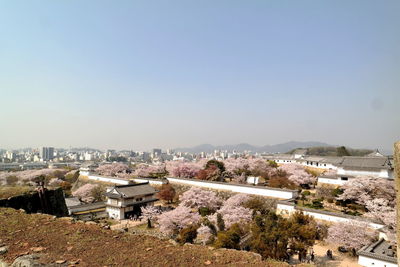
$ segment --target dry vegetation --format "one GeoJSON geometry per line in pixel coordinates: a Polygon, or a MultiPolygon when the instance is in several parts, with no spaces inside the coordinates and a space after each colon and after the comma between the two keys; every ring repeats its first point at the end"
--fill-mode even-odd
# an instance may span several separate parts
{"type": "Polygon", "coordinates": [[[34,188],[29,186],[0,186],[0,199],[8,198],[11,197],[27,193],[34,190],[34,188]]]}
{"type": "Polygon", "coordinates": [[[121,233],[103,229],[96,225],[90,225],[82,223],[76,223],[62,219],[55,219],[50,215],[30,214],[11,209],[0,208],[0,243],[9,246],[9,252],[2,256],[4,260],[10,263],[18,256],[37,252],[41,254],[40,261],[44,263],[53,263],[59,260],[65,260],[68,265],[79,260],[79,266],[208,266],[220,266],[224,265],[235,266],[289,266],[285,263],[261,261],[257,254],[232,250],[218,249],[212,250],[206,247],[193,245],[185,246],[176,246],[167,241],[148,236],[134,235],[126,233],[121,233]]]}

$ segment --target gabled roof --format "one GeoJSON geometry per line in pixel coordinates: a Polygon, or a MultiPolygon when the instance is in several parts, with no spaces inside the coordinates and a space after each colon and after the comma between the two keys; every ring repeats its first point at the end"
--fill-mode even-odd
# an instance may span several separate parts
{"type": "Polygon", "coordinates": [[[383,239],[381,239],[376,242],[366,246],[359,250],[357,254],[360,255],[393,263],[397,263],[397,248],[394,244],[387,241],[383,239]]]}
{"type": "Polygon", "coordinates": [[[387,169],[391,169],[391,166],[389,161],[387,157],[365,157],[345,156],[347,157],[343,157],[343,162],[339,165],[345,169],[367,169],[374,170],[387,169]]]}
{"type": "Polygon", "coordinates": [[[117,185],[112,188],[105,194],[107,197],[114,198],[132,198],[137,196],[154,194],[158,192],[156,189],[149,185],[149,182],[145,182],[143,183],[132,184],[124,185],[117,185]]]}
{"type": "Polygon", "coordinates": [[[380,153],[378,149],[375,150],[375,151],[365,156],[370,157],[385,157],[384,155],[380,153]]]}

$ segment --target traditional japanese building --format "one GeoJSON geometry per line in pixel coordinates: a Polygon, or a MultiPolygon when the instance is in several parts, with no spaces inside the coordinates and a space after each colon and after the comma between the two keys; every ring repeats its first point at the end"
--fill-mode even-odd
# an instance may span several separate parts
{"type": "Polygon", "coordinates": [[[387,241],[383,239],[381,239],[376,242],[366,246],[359,250],[357,254],[359,255],[358,263],[362,266],[369,267],[398,267],[397,260],[397,255],[396,251],[397,249],[396,245],[392,242],[387,241]]]}
{"type": "Polygon", "coordinates": [[[106,192],[107,201],[106,202],[106,211],[110,218],[117,219],[119,220],[128,218],[135,215],[141,215],[141,206],[153,205],[154,202],[158,200],[156,197],[157,190],[151,186],[146,182],[142,183],[123,185],[116,185],[106,192]]]}

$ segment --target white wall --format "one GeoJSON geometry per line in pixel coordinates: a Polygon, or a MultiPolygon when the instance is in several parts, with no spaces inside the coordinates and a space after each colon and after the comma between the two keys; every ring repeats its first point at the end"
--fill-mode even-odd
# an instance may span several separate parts
{"type": "Polygon", "coordinates": [[[340,177],[337,179],[333,179],[321,177],[316,178],[318,179],[318,183],[330,184],[337,185],[344,185],[344,183],[349,182],[345,180],[341,180],[340,177]]]}
{"type": "Polygon", "coordinates": [[[148,179],[142,178],[134,178],[131,180],[135,180],[133,181],[141,183],[145,182],[149,182],[149,184],[160,185],[164,184],[163,181],[157,180],[148,179]]]}
{"type": "Polygon", "coordinates": [[[383,169],[379,171],[370,171],[352,170],[348,170],[344,169],[341,167],[340,166],[337,170],[337,173],[340,175],[359,176],[367,176],[379,178],[393,178],[392,174],[387,171],[389,170],[383,169]]]}
{"type": "Polygon", "coordinates": [[[169,177],[168,180],[172,183],[177,183],[189,185],[214,189],[221,190],[226,190],[234,192],[249,194],[264,196],[283,199],[289,199],[294,198],[298,195],[297,191],[287,190],[276,190],[272,188],[251,186],[245,186],[237,185],[226,183],[215,183],[207,182],[199,180],[195,180],[175,178],[169,177]]]}
{"type": "MultiPolygon", "coordinates": [[[[354,219],[346,217],[343,217],[331,215],[323,213],[314,212],[310,211],[302,210],[304,214],[312,216],[316,219],[335,223],[336,222],[344,222],[359,221],[355,215],[354,219]]],[[[283,215],[289,215],[296,211],[295,206],[287,204],[279,203],[277,205],[277,213],[283,215]]],[[[380,224],[372,222],[367,222],[369,226],[373,229],[379,229],[385,227],[381,224],[380,224]]]]}
{"type": "Polygon", "coordinates": [[[377,259],[375,259],[368,257],[360,255],[358,260],[358,264],[359,264],[366,267],[398,267],[398,265],[394,263],[384,261],[377,259]]]}
{"type": "Polygon", "coordinates": [[[120,178],[106,177],[95,175],[87,175],[88,179],[98,181],[111,183],[125,185],[129,184],[129,180],[122,179],[120,178]]]}

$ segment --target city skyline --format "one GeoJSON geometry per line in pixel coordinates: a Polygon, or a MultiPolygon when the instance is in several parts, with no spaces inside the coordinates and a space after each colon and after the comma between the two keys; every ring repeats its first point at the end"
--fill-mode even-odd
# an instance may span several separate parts
{"type": "Polygon", "coordinates": [[[400,107],[397,102],[400,97],[400,65],[399,2],[353,1],[346,3],[304,1],[300,3],[255,1],[251,4],[231,1],[191,3],[184,1],[160,2],[156,5],[145,2],[122,2],[117,6],[105,1],[88,1],[78,4],[48,1],[46,5],[13,1],[0,3],[0,96],[0,147],[5,149],[27,147],[83,147],[148,150],[158,146],[163,149],[210,144],[219,145],[245,143],[256,145],[276,144],[291,141],[320,141],[330,144],[361,148],[392,150],[393,143],[400,138],[400,107]]]}

